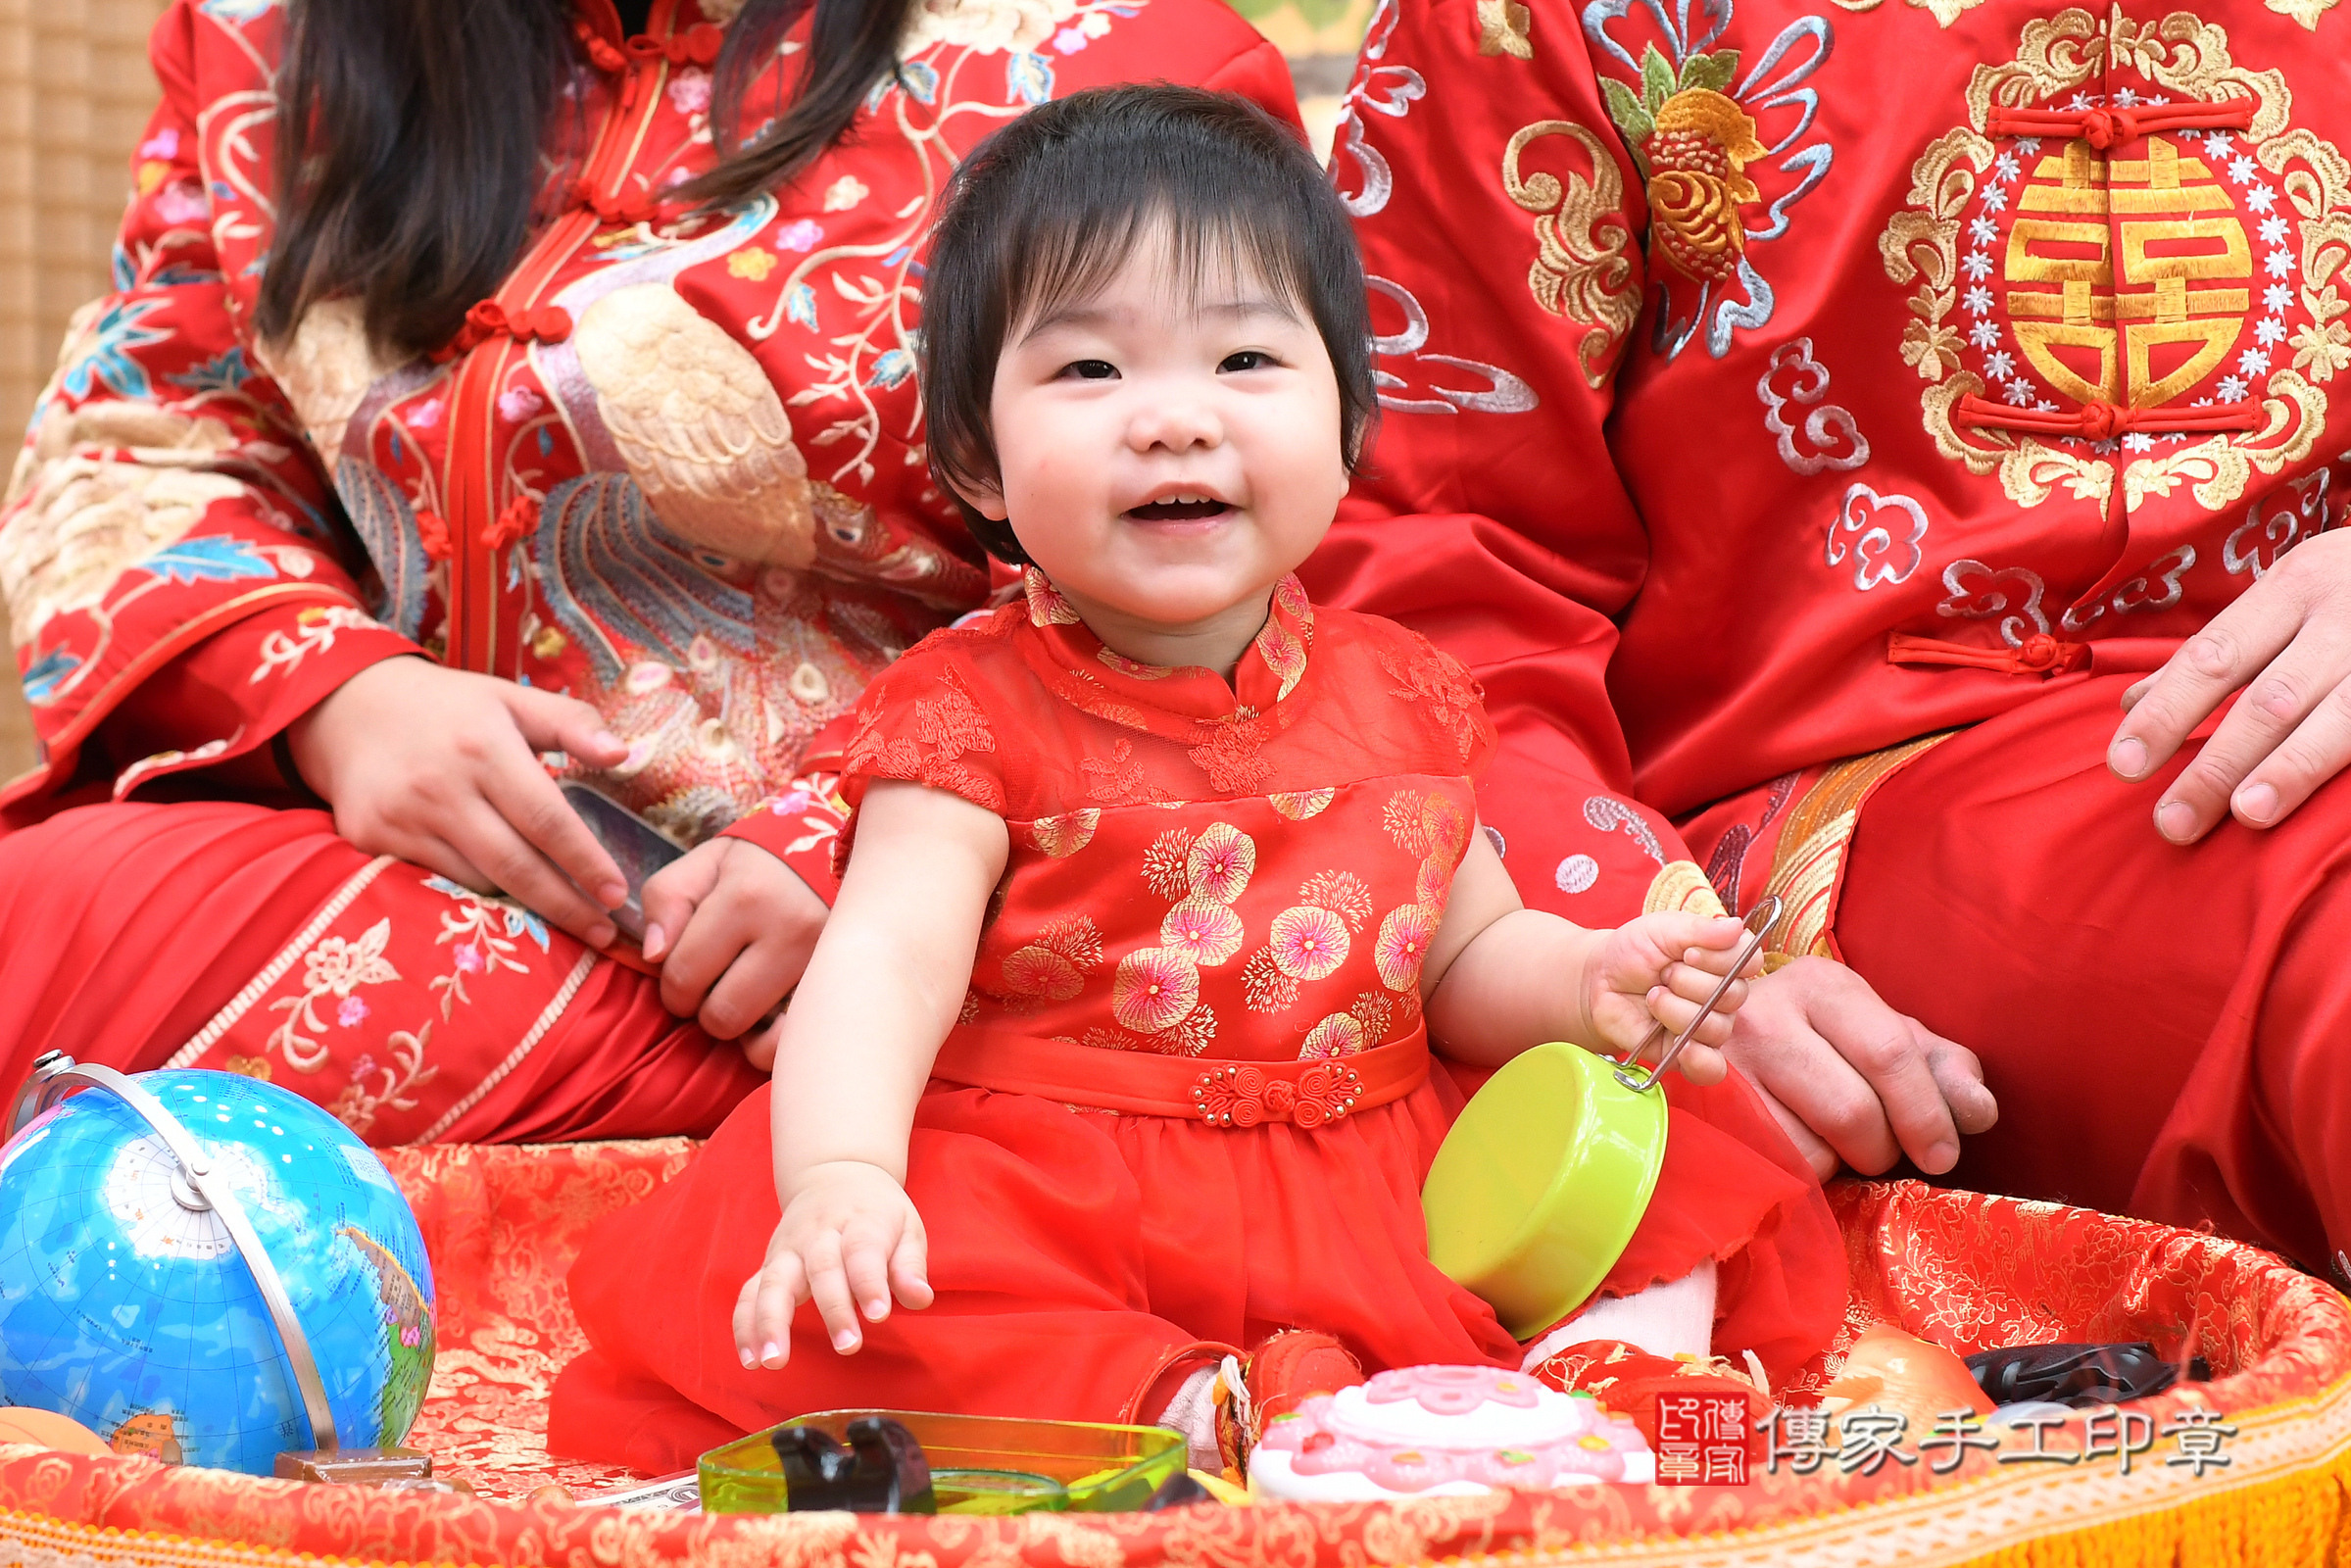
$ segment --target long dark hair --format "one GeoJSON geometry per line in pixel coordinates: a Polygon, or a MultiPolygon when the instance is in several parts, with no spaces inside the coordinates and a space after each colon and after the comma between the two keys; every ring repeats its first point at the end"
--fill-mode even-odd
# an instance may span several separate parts
{"type": "MultiPolygon", "coordinates": [[[[345,295],[360,300],[367,336],[380,352],[407,356],[436,348],[457,332],[468,308],[494,291],[522,246],[546,182],[543,158],[572,158],[583,127],[563,122],[563,84],[582,59],[568,0],[296,0],[278,82],[276,136],[277,228],[254,321],[262,338],[284,337],[315,301],[345,295]]],[[[712,125],[720,162],[675,196],[708,206],[725,206],[789,181],[845,132],[872,84],[897,69],[896,46],[914,0],[744,0],[714,67],[712,125]],[[748,101],[787,31],[812,10],[806,62],[788,104],[779,73],[773,105],[748,101]],[[745,123],[762,122],[746,142],[745,123]]]]}

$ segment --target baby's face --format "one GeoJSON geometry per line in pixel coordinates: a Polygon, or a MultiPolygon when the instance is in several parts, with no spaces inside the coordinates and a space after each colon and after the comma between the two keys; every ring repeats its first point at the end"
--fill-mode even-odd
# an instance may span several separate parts
{"type": "Polygon", "coordinates": [[[970,498],[992,516],[1006,517],[1031,560],[1073,598],[1137,621],[1171,628],[1195,625],[1255,599],[1304,560],[1327,531],[1348,481],[1342,453],[1340,399],[1331,360],[1311,320],[1279,290],[1248,274],[1209,268],[1197,301],[1168,286],[1164,244],[1146,241],[1101,292],[1018,327],[1000,358],[990,412],[1004,480],[1001,493],[970,498]]]}

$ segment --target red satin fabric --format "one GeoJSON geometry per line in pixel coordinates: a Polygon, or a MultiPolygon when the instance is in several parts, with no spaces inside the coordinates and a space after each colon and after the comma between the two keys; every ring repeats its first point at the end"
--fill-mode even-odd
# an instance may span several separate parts
{"type": "MultiPolygon", "coordinates": [[[[592,960],[574,984],[584,949],[559,931],[509,930],[503,907],[437,892],[420,869],[396,862],[381,870],[220,1037],[184,1064],[262,1075],[330,1108],[372,1142],[526,1142],[709,1133],[760,1080],[737,1050],[663,1010],[654,981],[609,960],[592,960]],[[380,921],[379,970],[337,993],[311,985],[339,959],[367,948],[380,921]],[[280,1003],[311,997],[312,1029],[280,1003]],[[415,1052],[415,1071],[400,1069],[403,1049],[415,1052]]],[[[0,839],[0,1090],[12,1093],[37,1054],[52,1050],[131,1072],[157,1067],[180,1054],[370,864],[319,812],[225,802],[108,805],[78,808],[0,839]]]]}
{"type": "MultiPolygon", "coordinates": [[[[2128,675],[2094,678],[1961,733],[1914,761],[1873,795],[1860,819],[1834,926],[1842,952],[1893,1005],[1979,1052],[2002,1111],[1996,1128],[1969,1140],[1954,1181],[1988,1190],[2015,1191],[2249,1239],[2342,1279],[2339,1247],[2351,1233],[2351,792],[2339,779],[2267,832],[2226,823],[2200,845],[2177,848],[2158,838],[2149,819],[2162,783],[2123,784],[2102,763],[2128,675]]],[[[2193,743],[2158,776],[2168,784],[2201,748],[2193,743]]]]}

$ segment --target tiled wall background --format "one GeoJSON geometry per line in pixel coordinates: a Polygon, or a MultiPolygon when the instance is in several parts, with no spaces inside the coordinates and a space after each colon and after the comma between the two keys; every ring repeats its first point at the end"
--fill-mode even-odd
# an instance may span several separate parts
{"type": "MultiPolygon", "coordinates": [[[[0,0],[0,450],[12,451],[52,366],[72,311],[104,290],[112,235],[126,188],[128,160],[156,91],[145,58],[145,35],[162,0],[0,0]]],[[[1324,147],[1374,0],[1228,0],[1291,57],[1306,120],[1324,147]]],[[[31,729],[9,664],[0,664],[0,782],[32,764],[31,729]]],[[[5,609],[0,606],[0,648],[8,648],[5,609]]]]}

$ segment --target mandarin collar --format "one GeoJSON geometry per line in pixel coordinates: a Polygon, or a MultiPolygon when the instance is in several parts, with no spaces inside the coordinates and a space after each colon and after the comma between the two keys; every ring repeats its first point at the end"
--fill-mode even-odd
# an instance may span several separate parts
{"type": "Polygon", "coordinates": [[[1063,694],[1091,711],[1110,707],[1133,711],[1142,728],[1160,729],[1151,718],[1157,714],[1190,725],[1246,719],[1274,710],[1298,689],[1306,675],[1314,619],[1307,596],[1295,575],[1285,575],[1274,588],[1266,623],[1241,657],[1232,684],[1205,666],[1162,666],[1128,659],[1104,646],[1044,574],[1030,565],[1021,578],[1030,626],[1052,662],[1073,679],[1063,683],[1063,694]]]}

